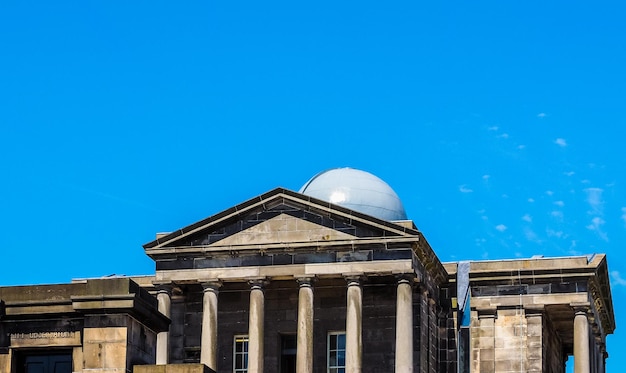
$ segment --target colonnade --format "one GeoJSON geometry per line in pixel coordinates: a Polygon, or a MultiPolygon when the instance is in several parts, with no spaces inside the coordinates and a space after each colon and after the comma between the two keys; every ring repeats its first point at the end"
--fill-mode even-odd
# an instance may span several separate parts
{"type": "MultiPolygon", "coordinates": [[[[412,276],[398,276],[397,286],[395,356],[395,371],[405,373],[413,372],[413,297],[412,276]]],[[[314,344],[313,335],[314,303],[313,278],[305,277],[296,279],[299,284],[298,292],[296,370],[299,373],[313,373],[313,354],[314,344]]],[[[344,277],[347,283],[346,334],[346,373],[361,373],[362,361],[362,275],[348,275],[344,277]]],[[[267,283],[266,279],[249,279],[250,289],[248,348],[248,373],[262,373],[264,364],[264,288],[267,283]]],[[[200,362],[217,372],[217,353],[218,349],[217,328],[218,291],[221,285],[220,280],[200,281],[204,288],[200,362]]],[[[169,332],[162,332],[157,335],[156,364],[168,364],[169,332]]],[[[165,315],[170,317],[170,294],[164,286],[157,291],[158,310],[165,315]]]]}

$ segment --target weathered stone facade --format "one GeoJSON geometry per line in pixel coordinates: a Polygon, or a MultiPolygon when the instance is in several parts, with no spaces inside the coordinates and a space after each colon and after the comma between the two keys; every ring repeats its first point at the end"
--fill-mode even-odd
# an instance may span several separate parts
{"type": "MultiPolygon", "coordinates": [[[[0,309],[0,334],[3,338],[0,348],[0,361],[1,373],[21,372],[27,355],[37,356],[45,352],[49,355],[70,357],[73,372],[86,371],[97,373],[125,372],[137,364],[155,364],[156,333],[167,329],[169,320],[157,311],[156,299],[130,278],[111,278],[88,280],[62,285],[46,285],[0,288],[0,298],[2,302],[0,309]]],[[[37,361],[32,364],[42,363],[37,361]]]]}
{"type": "MultiPolygon", "coordinates": [[[[605,337],[615,329],[606,258],[603,254],[586,257],[544,258],[497,261],[477,261],[470,264],[469,278],[471,314],[470,335],[470,350],[471,372],[563,372],[568,355],[573,355],[581,366],[576,368],[575,372],[604,372],[605,348],[605,337]]],[[[454,265],[447,265],[448,272],[454,272],[454,265]]]]}
{"type": "MultiPolygon", "coordinates": [[[[143,247],[156,264],[154,276],[84,280],[69,284],[0,288],[0,373],[29,373],[27,359],[56,361],[58,355],[71,360],[62,362],[74,372],[199,373],[214,372],[330,373],[349,372],[563,372],[568,355],[575,355],[576,372],[604,372],[605,338],[615,329],[606,256],[469,262],[464,273],[457,263],[442,264],[420,231],[409,221],[386,221],[288,190],[279,188],[174,232],[161,235],[143,247]]],[[[46,373],[65,373],[69,371],[42,370],[46,373]]]]}

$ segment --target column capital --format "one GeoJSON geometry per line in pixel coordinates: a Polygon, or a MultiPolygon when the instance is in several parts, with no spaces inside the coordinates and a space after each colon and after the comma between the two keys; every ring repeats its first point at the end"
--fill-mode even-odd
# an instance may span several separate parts
{"type": "Polygon", "coordinates": [[[569,305],[576,315],[583,314],[587,315],[588,317],[591,311],[590,306],[590,305],[587,301],[583,303],[570,303],[569,305]]]}
{"type": "Polygon", "coordinates": [[[576,309],[574,310],[575,316],[585,316],[588,320],[588,315],[587,311],[580,309],[576,309]]]}
{"type": "Polygon", "coordinates": [[[398,284],[404,283],[413,286],[417,279],[416,275],[413,273],[399,273],[394,275],[398,284]]]}
{"type": "Polygon", "coordinates": [[[221,280],[217,279],[202,279],[197,281],[202,285],[204,293],[205,292],[209,291],[212,292],[216,292],[221,288],[223,284],[221,280]]]}
{"type": "Polygon", "coordinates": [[[269,284],[269,280],[265,277],[260,277],[256,278],[251,278],[247,279],[247,281],[251,288],[251,290],[259,290],[263,291],[265,287],[269,284]]]}
{"type": "Polygon", "coordinates": [[[366,279],[366,277],[363,273],[359,272],[357,273],[346,273],[342,274],[348,285],[348,287],[353,286],[360,286],[362,282],[366,279]]]}
{"type": "Polygon", "coordinates": [[[166,293],[171,296],[174,286],[175,288],[175,284],[171,281],[155,281],[152,283],[157,293],[166,293]]]}
{"type": "Polygon", "coordinates": [[[303,277],[296,277],[296,281],[297,281],[300,287],[312,287],[313,283],[317,280],[316,276],[305,276],[303,277]]]}
{"type": "Polygon", "coordinates": [[[156,293],[157,295],[162,294],[164,294],[168,296],[171,296],[172,292],[172,288],[169,286],[159,286],[157,287],[156,288],[156,293]]]}

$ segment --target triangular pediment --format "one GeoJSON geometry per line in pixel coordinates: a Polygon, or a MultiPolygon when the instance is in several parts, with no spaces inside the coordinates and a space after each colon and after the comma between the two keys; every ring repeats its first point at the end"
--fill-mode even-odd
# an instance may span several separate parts
{"type": "Polygon", "coordinates": [[[155,240],[144,245],[145,253],[157,262],[157,270],[171,270],[205,268],[223,268],[250,265],[277,265],[309,260],[318,263],[331,263],[354,260],[380,260],[407,259],[406,255],[413,256],[440,282],[446,281],[447,273],[423,236],[410,221],[396,222],[385,221],[350,209],[282,188],[277,188],[271,191],[168,234],[161,235],[155,240]]]}
{"type": "Polygon", "coordinates": [[[300,242],[327,242],[363,239],[401,237],[416,237],[420,232],[394,223],[382,220],[281,188],[277,188],[265,194],[247,201],[208,218],[161,237],[143,246],[149,255],[156,254],[159,249],[229,246],[300,242]]]}
{"type": "Polygon", "coordinates": [[[354,235],[349,234],[283,213],[268,220],[236,233],[216,242],[211,245],[228,246],[233,246],[252,245],[257,244],[262,245],[275,243],[306,242],[318,242],[338,240],[346,240],[355,238],[354,235]]]}

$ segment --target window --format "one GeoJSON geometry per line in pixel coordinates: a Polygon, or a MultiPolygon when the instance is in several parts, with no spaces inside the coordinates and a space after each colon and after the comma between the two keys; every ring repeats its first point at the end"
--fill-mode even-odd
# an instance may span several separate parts
{"type": "Polygon", "coordinates": [[[240,335],[234,337],[233,362],[233,373],[246,373],[248,370],[248,335],[240,335]]]}
{"type": "Polygon", "coordinates": [[[327,369],[327,373],[345,373],[345,343],[346,339],[345,332],[329,332],[328,335],[327,350],[328,348],[327,369]]]}
{"type": "Polygon", "coordinates": [[[21,373],[72,373],[72,357],[71,353],[52,353],[48,354],[43,353],[38,353],[19,355],[18,360],[19,359],[17,372],[21,373]]]}
{"type": "Polygon", "coordinates": [[[297,336],[294,334],[284,334],[280,336],[281,340],[280,370],[278,371],[281,373],[296,373],[296,364],[297,342],[297,336]]]}

